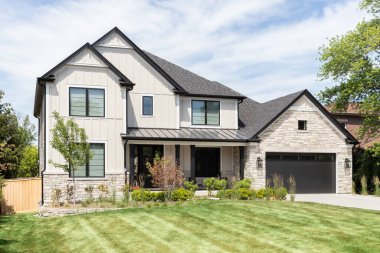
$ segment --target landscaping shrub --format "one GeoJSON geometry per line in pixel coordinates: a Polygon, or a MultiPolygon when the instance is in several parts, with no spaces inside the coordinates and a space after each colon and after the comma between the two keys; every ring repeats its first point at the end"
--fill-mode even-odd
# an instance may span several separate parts
{"type": "Polygon", "coordinates": [[[172,161],[172,159],[164,157],[160,157],[158,153],[156,153],[155,157],[152,165],[148,162],[146,165],[152,177],[152,182],[153,186],[160,188],[166,193],[167,199],[171,198],[172,191],[181,186],[182,186],[184,180],[183,175],[183,171],[180,166],[179,166],[172,161]]]}
{"type": "Polygon", "coordinates": [[[158,202],[164,202],[165,200],[165,192],[152,192],[153,196],[152,195],[152,200],[158,202]]]}
{"type": "Polygon", "coordinates": [[[126,184],[120,189],[123,194],[123,201],[128,203],[130,198],[129,188],[129,184],[126,184]]]}
{"type": "Polygon", "coordinates": [[[142,189],[138,189],[140,190],[134,190],[131,195],[132,199],[132,200],[136,201],[143,202],[151,201],[153,197],[153,195],[150,191],[142,189]]]}
{"type": "Polygon", "coordinates": [[[366,195],[368,194],[367,189],[367,178],[363,175],[361,178],[361,193],[362,195],[366,195]]]}
{"type": "Polygon", "coordinates": [[[289,188],[290,200],[293,201],[295,200],[296,188],[296,181],[295,179],[291,174],[288,180],[289,188]]]}
{"type": "Polygon", "coordinates": [[[164,202],[165,200],[165,193],[163,192],[152,192],[148,190],[140,189],[136,190],[134,190],[131,195],[132,200],[140,202],[146,202],[151,201],[164,202]]]}
{"type": "Polygon", "coordinates": [[[193,182],[195,181],[184,181],[184,188],[187,190],[191,190],[189,191],[196,192],[194,191],[198,190],[198,185],[193,182]]]}
{"type": "Polygon", "coordinates": [[[189,199],[193,196],[193,192],[189,190],[187,190],[182,187],[177,189],[176,189],[172,192],[171,199],[173,201],[185,201],[189,199]]]}
{"type": "Polygon", "coordinates": [[[228,184],[227,180],[223,179],[219,179],[212,177],[210,178],[208,178],[204,179],[203,183],[208,191],[209,195],[211,195],[211,191],[216,190],[224,190],[226,189],[228,184]]]}
{"type": "Polygon", "coordinates": [[[272,174],[273,188],[274,189],[280,188],[284,187],[283,177],[280,174],[274,173],[272,174]]]}
{"type": "Polygon", "coordinates": [[[267,200],[269,200],[273,198],[275,193],[274,192],[273,188],[268,187],[264,189],[264,198],[267,200]]]}
{"type": "Polygon", "coordinates": [[[255,199],[255,191],[252,189],[240,188],[235,190],[235,194],[234,194],[236,199],[243,200],[255,199]]]}
{"type": "Polygon", "coordinates": [[[239,181],[236,181],[233,185],[233,189],[250,189],[251,187],[251,180],[247,178],[245,179],[243,179],[239,181]]]}
{"type": "Polygon", "coordinates": [[[221,190],[217,193],[216,197],[222,199],[233,199],[235,195],[234,196],[235,192],[235,191],[231,189],[226,189],[228,190],[221,190]]]}
{"type": "Polygon", "coordinates": [[[101,184],[97,186],[97,189],[100,191],[98,199],[100,200],[98,201],[104,201],[108,193],[108,186],[106,185],[101,184]]]}
{"type": "Polygon", "coordinates": [[[264,193],[266,192],[265,188],[263,188],[259,189],[256,193],[256,199],[264,199],[264,198],[266,194],[264,193]]]}
{"type": "Polygon", "coordinates": [[[94,201],[93,200],[93,194],[94,186],[90,185],[89,185],[84,188],[84,189],[87,195],[87,200],[90,202],[94,201]]]}
{"type": "Polygon", "coordinates": [[[256,191],[252,189],[240,188],[236,189],[234,189],[222,190],[218,192],[216,196],[219,198],[224,199],[231,199],[246,200],[250,200],[250,199],[254,200],[256,197],[256,191]]]}
{"type": "Polygon", "coordinates": [[[374,176],[373,178],[373,182],[375,189],[374,193],[376,196],[380,196],[380,180],[378,176],[374,176]]]}
{"type": "Polygon", "coordinates": [[[61,204],[59,203],[60,201],[61,196],[62,192],[61,189],[55,188],[54,190],[53,188],[51,199],[52,199],[52,203],[53,207],[57,207],[61,204]]]}
{"type": "Polygon", "coordinates": [[[287,195],[287,191],[286,188],[282,187],[278,187],[280,188],[274,189],[274,196],[276,200],[285,200],[287,195]]]}

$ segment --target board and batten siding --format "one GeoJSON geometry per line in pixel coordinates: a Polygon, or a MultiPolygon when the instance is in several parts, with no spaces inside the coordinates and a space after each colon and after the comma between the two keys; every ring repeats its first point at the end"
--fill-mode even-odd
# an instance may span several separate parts
{"type": "Polygon", "coordinates": [[[176,113],[177,108],[176,99],[177,95],[174,94],[172,85],[169,83],[138,54],[132,49],[120,47],[116,48],[108,44],[96,47],[96,49],[135,84],[132,91],[128,93],[128,127],[155,128],[178,128],[178,117],[176,113]],[[142,96],[153,96],[153,116],[148,116],[142,115],[142,96]]]}
{"type": "Polygon", "coordinates": [[[228,129],[238,129],[238,122],[237,99],[225,99],[211,98],[189,97],[180,97],[181,118],[180,125],[182,127],[193,127],[197,128],[202,127],[215,128],[215,127],[219,128],[228,129]],[[208,126],[198,125],[192,125],[192,121],[191,119],[192,115],[191,100],[203,100],[220,101],[220,125],[218,126],[206,125],[208,126]]]}
{"type": "MultiPolygon", "coordinates": [[[[55,75],[55,79],[54,83],[46,85],[47,89],[47,141],[51,140],[50,131],[54,125],[52,114],[55,110],[62,116],[67,119],[69,116],[69,87],[101,88],[105,90],[105,117],[82,117],[76,116],[72,117],[79,126],[85,129],[90,142],[105,143],[105,173],[124,173],[123,154],[123,144],[119,134],[125,132],[125,123],[124,119],[125,111],[125,89],[119,85],[119,79],[112,71],[107,68],[93,55],[89,51],[82,53],[65,66],[60,69],[55,75]]],[[[63,159],[57,151],[51,148],[49,143],[49,148],[47,148],[47,161],[51,159],[56,162],[62,163],[63,159]]],[[[62,171],[48,164],[46,172],[52,172],[56,173],[62,171]]]]}

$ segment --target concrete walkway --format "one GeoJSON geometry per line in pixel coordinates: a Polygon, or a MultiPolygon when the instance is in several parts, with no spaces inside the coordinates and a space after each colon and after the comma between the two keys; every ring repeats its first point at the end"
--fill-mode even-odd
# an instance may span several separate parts
{"type": "Polygon", "coordinates": [[[310,202],[340,206],[346,207],[350,207],[364,209],[375,210],[380,211],[380,197],[370,196],[357,195],[345,194],[296,194],[295,201],[310,202]]]}

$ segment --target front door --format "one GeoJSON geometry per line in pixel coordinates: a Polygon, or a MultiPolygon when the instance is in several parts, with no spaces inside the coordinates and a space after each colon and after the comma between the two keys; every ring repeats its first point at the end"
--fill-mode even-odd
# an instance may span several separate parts
{"type": "Polygon", "coordinates": [[[136,145],[135,148],[135,159],[138,159],[135,163],[134,184],[144,188],[151,188],[153,187],[152,182],[152,178],[148,168],[147,167],[147,163],[153,164],[153,161],[156,154],[157,154],[161,157],[163,154],[163,146],[161,145],[136,145]]]}

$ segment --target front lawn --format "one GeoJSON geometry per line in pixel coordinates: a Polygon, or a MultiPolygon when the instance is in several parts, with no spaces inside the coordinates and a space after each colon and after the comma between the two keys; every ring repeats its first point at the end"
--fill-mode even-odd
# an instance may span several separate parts
{"type": "Polygon", "coordinates": [[[290,252],[294,251],[303,252],[380,252],[380,212],[368,211],[308,203],[268,201],[228,201],[198,200],[191,203],[163,207],[137,208],[90,214],[52,218],[38,218],[28,214],[0,217],[0,252],[290,252]]]}

